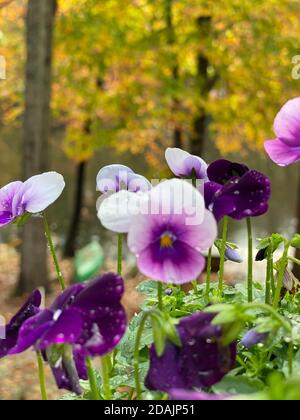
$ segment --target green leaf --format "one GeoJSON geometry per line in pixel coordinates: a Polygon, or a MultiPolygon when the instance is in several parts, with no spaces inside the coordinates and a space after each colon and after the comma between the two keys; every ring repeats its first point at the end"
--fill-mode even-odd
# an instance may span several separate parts
{"type": "Polygon", "coordinates": [[[300,249],[300,234],[295,234],[291,241],[291,246],[295,248],[300,249]]]}

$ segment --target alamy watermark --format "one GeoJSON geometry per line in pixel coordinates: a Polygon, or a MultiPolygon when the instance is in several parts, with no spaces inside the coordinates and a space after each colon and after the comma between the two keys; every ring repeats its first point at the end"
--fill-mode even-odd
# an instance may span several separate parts
{"type": "Polygon", "coordinates": [[[292,57],[292,64],[294,64],[294,66],[292,70],[292,77],[295,81],[296,80],[300,79],[300,55],[295,55],[297,56],[292,57]]]}
{"type": "Polygon", "coordinates": [[[5,80],[6,78],[6,60],[4,56],[2,55],[0,55],[0,80],[5,80]]]}

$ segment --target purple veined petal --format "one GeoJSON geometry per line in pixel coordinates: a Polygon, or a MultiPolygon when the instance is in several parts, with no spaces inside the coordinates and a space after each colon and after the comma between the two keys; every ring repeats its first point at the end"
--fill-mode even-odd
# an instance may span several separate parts
{"type": "Polygon", "coordinates": [[[160,358],[156,353],[155,347],[153,344],[150,349],[150,367],[148,373],[146,377],[145,382],[146,387],[150,390],[158,390],[167,392],[171,389],[177,388],[181,388],[185,389],[186,385],[179,369],[180,349],[172,344],[168,343],[162,356],[160,358]]]}
{"type": "Polygon", "coordinates": [[[14,198],[17,194],[23,184],[21,181],[17,181],[11,183],[0,189],[0,227],[8,224],[12,222],[14,218],[13,211],[13,202],[14,198]]]}
{"type": "Polygon", "coordinates": [[[23,184],[21,181],[16,181],[7,185],[0,189],[0,212],[4,212],[4,211],[12,213],[12,203],[15,196],[19,191],[23,184]]]}
{"type": "Polygon", "coordinates": [[[88,374],[86,364],[86,359],[84,355],[81,350],[81,346],[75,344],[74,349],[73,347],[74,359],[79,378],[82,380],[88,380],[88,374]]]}
{"type": "Polygon", "coordinates": [[[225,185],[231,178],[236,177],[240,177],[249,171],[249,168],[245,165],[233,162],[224,159],[220,159],[210,164],[207,171],[209,180],[218,184],[225,185]]]}
{"type": "Polygon", "coordinates": [[[140,213],[142,204],[144,200],[144,194],[140,193],[135,193],[124,190],[122,190],[104,199],[100,205],[98,212],[98,217],[103,226],[108,229],[114,232],[119,233],[127,233],[134,218],[140,213]]]}
{"type": "Polygon", "coordinates": [[[152,186],[150,182],[144,176],[137,174],[128,173],[128,191],[135,193],[140,192],[147,192],[151,190],[152,186]]]}
{"type": "Polygon", "coordinates": [[[197,156],[191,154],[181,149],[177,148],[168,148],[165,153],[165,157],[169,167],[174,174],[179,177],[192,177],[194,172],[198,180],[207,180],[207,169],[208,165],[204,160],[197,156]]]}
{"type": "Polygon", "coordinates": [[[84,327],[81,335],[77,342],[77,344],[81,346],[81,351],[87,356],[95,357],[104,355],[110,353],[119,343],[125,334],[127,326],[127,320],[126,313],[121,303],[112,305],[101,307],[83,315],[84,323],[84,327]]]}
{"type": "Polygon", "coordinates": [[[73,303],[76,297],[86,286],[86,284],[79,284],[79,283],[71,286],[58,296],[50,307],[50,308],[54,313],[58,310],[62,310],[71,306],[73,303]]]}
{"type": "Polygon", "coordinates": [[[18,354],[23,352],[36,344],[36,343],[43,335],[54,323],[53,318],[53,312],[46,309],[33,316],[26,321],[21,327],[14,347],[10,350],[9,354],[18,354]]]}
{"type": "Polygon", "coordinates": [[[77,309],[72,307],[65,310],[62,313],[58,310],[53,316],[54,323],[48,328],[36,345],[36,348],[41,351],[52,345],[67,344],[74,344],[80,336],[83,326],[83,320],[80,313],[77,309]]]}
{"type": "Polygon", "coordinates": [[[97,186],[97,190],[103,193],[110,192],[117,192],[124,186],[126,190],[128,187],[128,175],[135,173],[130,168],[124,165],[112,164],[113,165],[108,165],[102,168],[97,175],[96,182],[97,186]]]}
{"type": "Polygon", "coordinates": [[[179,400],[194,401],[214,401],[225,400],[230,399],[230,395],[226,394],[211,394],[199,391],[188,391],[184,389],[172,389],[168,391],[168,392],[170,399],[170,400],[181,401],[179,400]]]}
{"type": "Polygon", "coordinates": [[[288,101],[281,109],[277,115],[274,122],[274,130],[278,138],[284,142],[287,146],[296,147],[300,147],[300,98],[298,97],[288,101]]]}
{"type": "Polygon", "coordinates": [[[62,193],[65,187],[65,184],[63,176],[55,172],[49,172],[34,176],[25,182],[13,201],[14,214],[18,214],[20,205],[26,211],[30,213],[38,213],[45,210],[48,206],[57,200],[62,193]]]}
{"type": "Polygon", "coordinates": [[[165,283],[184,284],[190,282],[199,276],[205,268],[205,259],[198,251],[182,241],[176,241],[172,247],[163,249],[161,249],[159,241],[150,245],[139,254],[137,258],[137,264],[141,273],[155,280],[158,280],[165,283]]]}
{"type": "Polygon", "coordinates": [[[115,304],[119,304],[124,292],[124,282],[121,276],[114,273],[106,273],[90,282],[87,285],[77,296],[74,301],[72,307],[74,308],[78,308],[84,313],[88,313],[104,306],[111,306],[115,304]]]}
{"type": "Polygon", "coordinates": [[[292,147],[287,144],[279,139],[265,141],[264,146],[265,150],[269,156],[271,160],[280,166],[287,166],[294,163],[298,162],[300,159],[300,147],[292,147]]]}

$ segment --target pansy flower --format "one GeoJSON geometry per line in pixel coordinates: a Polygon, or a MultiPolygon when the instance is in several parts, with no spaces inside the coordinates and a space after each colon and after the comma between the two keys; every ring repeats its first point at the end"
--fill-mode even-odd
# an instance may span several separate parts
{"type": "Polygon", "coordinates": [[[187,181],[175,179],[161,183],[152,189],[148,195],[148,199],[142,204],[140,213],[134,219],[130,226],[128,236],[128,247],[136,256],[139,270],[146,276],[166,283],[183,284],[191,281],[201,274],[205,266],[205,259],[202,253],[212,245],[217,235],[217,226],[213,215],[205,209],[203,196],[187,181]]]}
{"type": "Polygon", "coordinates": [[[34,176],[24,182],[16,181],[9,184],[0,189],[0,227],[9,224],[26,213],[30,213],[34,214],[42,212],[60,196],[65,186],[63,176],[55,172],[49,172],[34,176]]]}
{"type": "Polygon", "coordinates": [[[165,157],[169,167],[175,176],[190,179],[195,178],[198,180],[207,180],[207,168],[208,166],[204,160],[197,156],[191,154],[181,149],[177,148],[168,148],[165,153],[165,157]]]}
{"type": "Polygon", "coordinates": [[[261,343],[264,343],[267,339],[269,335],[268,333],[260,333],[255,330],[256,329],[252,329],[248,331],[242,339],[240,343],[245,347],[248,349],[250,349],[254,346],[261,343]]]}
{"type": "Polygon", "coordinates": [[[136,192],[140,191],[143,192],[147,191],[151,189],[151,185],[149,181],[144,177],[140,175],[135,173],[132,169],[124,165],[117,164],[113,164],[104,167],[100,170],[96,178],[97,190],[102,193],[113,192],[118,192],[123,189],[127,190],[131,192],[136,192]]]}
{"type": "Polygon", "coordinates": [[[222,327],[213,325],[212,321],[216,315],[202,312],[198,312],[181,320],[177,327],[178,333],[181,340],[181,348],[169,342],[166,347],[164,353],[159,357],[156,352],[154,344],[150,350],[150,367],[145,382],[147,389],[168,392],[175,389],[190,390],[212,386],[221,380],[230,370],[234,368],[236,355],[236,342],[226,346],[222,346],[222,327]]]}
{"type": "Polygon", "coordinates": [[[276,135],[276,139],[266,141],[264,145],[266,152],[273,161],[280,166],[286,166],[299,161],[300,159],[300,98],[298,97],[287,102],[282,108],[277,115],[274,122],[274,130],[276,135]]]}
{"type": "Polygon", "coordinates": [[[208,167],[208,173],[209,181],[204,186],[206,207],[212,211],[218,221],[227,215],[234,219],[239,220],[244,218],[258,216],[267,212],[271,191],[270,181],[268,177],[257,171],[248,169],[245,165],[240,164],[221,159],[214,162],[208,167]]]}
{"type": "Polygon", "coordinates": [[[108,273],[86,284],[79,284],[72,286],[61,294],[54,302],[50,308],[43,310],[23,323],[19,331],[17,341],[15,345],[7,354],[18,354],[33,346],[35,350],[43,353],[45,358],[51,365],[58,387],[68,389],[76,393],[80,393],[79,378],[86,379],[85,358],[90,357],[101,356],[110,352],[118,345],[126,330],[126,313],[120,301],[124,292],[123,278],[113,273],[108,273]]]}
{"type": "Polygon", "coordinates": [[[37,288],[30,296],[26,302],[9,323],[5,328],[5,335],[4,339],[0,339],[0,358],[6,356],[15,346],[17,342],[20,329],[25,322],[30,318],[35,315],[40,311],[39,308],[41,304],[42,298],[40,291],[37,288]]]}

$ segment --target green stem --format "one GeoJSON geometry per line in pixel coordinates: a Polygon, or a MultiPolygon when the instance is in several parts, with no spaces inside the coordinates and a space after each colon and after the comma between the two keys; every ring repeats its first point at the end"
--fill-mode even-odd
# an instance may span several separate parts
{"type": "Polygon", "coordinates": [[[112,400],[112,395],[109,381],[110,379],[110,370],[109,366],[110,364],[110,360],[108,360],[109,356],[110,355],[106,355],[101,358],[102,368],[102,375],[103,391],[104,399],[107,400],[112,400]]]}
{"type": "Polygon", "coordinates": [[[133,359],[134,367],[134,374],[137,398],[137,400],[139,400],[141,396],[142,390],[141,381],[140,383],[139,366],[139,361],[140,345],[143,332],[147,319],[152,316],[153,312],[154,311],[149,311],[144,313],[137,331],[136,339],[134,349],[134,361],[133,359]]]}
{"type": "Polygon", "coordinates": [[[284,247],[284,251],[281,262],[280,261],[280,266],[278,275],[276,288],[273,303],[273,308],[277,310],[278,304],[279,306],[281,292],[283,283],[284,275],[287,266],[288,258],[288,252],[290,244],[291,243],[287,242],[286,243],[284,247]]]}
{"type": "Polygon", "coordinates": [[[265,303],[267,304],[271,304],[271,272],[272,264],[271,266],[272,252],[271,245],[269,245],[267,253],[267,260],[266,277],[265,296],[265,303]]]}
{"type": "Polygon", "coordinates": [[[212,247],[210,247],[208,252],[207,265],[207,269],[206,286],[206,292],[207,296],[209,295],[210,291],[211,282],[211,278],[212,260],[212,247]]]}
{"type": "Polygon", "coordinates": [[[198,292],[198,288],[197,287],[198,283],[197,280],[193,280],[192,283],[194,293],[197,294],[198,292]]]}
{"type": "Polygon", "coordinates": [[[47,401],[47,394],[45,380],[44,366],[43,361],[42,354],[39,352],[37,352],[37,358],[39,375],[39,379],[41,396],[43,401],[47,401]]]}
{"type": "Polygon", "coordinates": [[[248,294],[248,302],[252,302],[253,300],[253,245],[252,230],[251,217],[247,218],[247,222],[248,242],[248,282],[247,286],[248,294]]]}
{"type": "Polygon", "coordinates": [[[223,223],[222,243],[221,247],[220,258],[219,278],[219,291],[220,295],[223,295],[224,281],[224,273],[225,255],[227,238],[228,230],[228,216],[224,216],[223,223]]]}
{"type": "Polygon", "coordinates": [[[118,234],[118,256],[117,271],[119,275],[122,275],[122,269],[123,247],[123,234],[118,234]]]}
{"type": "Polygon", "coordinates": [[[61,289],[64,291],[66,287],[65,288],[65,283],[63,275],[62,272],[61,272],[53,241],[47,218],[45,211],[43,214],[44,224],[45,233],[48,243],[53,260],[55,267],[57,275],[58,280],[60,284],[61,289]]]}
{"type": "Polygon", "coordinates": [[[91,359],[89,357],[87,358],[86,359],[86,364],[88,375],[89,382],[92,396],[93,400],[97,401],[100,400],[100,397],[97,385],[97,383],[91,359]]]}
{"type": "Polygon", "coordinates": [[[293,341],[292,339],[289,344],[288,351],[288,362],[289,374],[290,376],[293,375],[293,365],[294,351],[293,346],[294,348],[293,341]]]}
{"type": "Polygon", "coordinates": [[[163,286],[161,282],[158,282],[157,289],[158,308],[161,312],[163,309],[163,286]]]}
{"type": "Polygon", "coordinates": [[[273,254],[270,262],[270,271],[271,285],[272,295],[274,299],[274,297],[276,288],[275,286],[274,273],[274,269],[273,254]]]}

